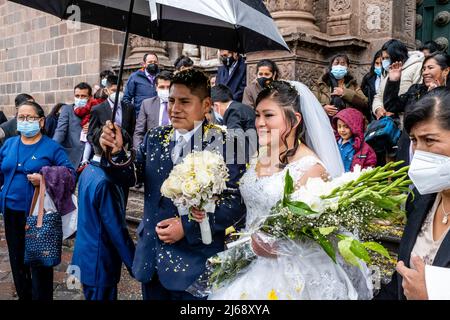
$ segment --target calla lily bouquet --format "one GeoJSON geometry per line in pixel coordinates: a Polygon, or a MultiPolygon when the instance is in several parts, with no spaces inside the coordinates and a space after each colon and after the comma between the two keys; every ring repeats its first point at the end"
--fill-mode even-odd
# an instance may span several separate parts
{"type": "Polygon", "coordinates": [[[364,242],[362,240],[371,238],[371,222],[375,219],[383,219],[398,216],[410,192],[409,186],[412,182],[407,177],[408,166],[396,171],[392,169],[403,162],[391,163],[383,167],[371,168],[362,170],[357,166],[353,172],[349,172],[331,181],[326,182],[319,178],[310,178],[305,185],[296,190],[291,176],[287,173],[285,179],[284,195],[261,226],[261,230],[277,238],[287,238],[293,240],[308,238],[316,242],[321,246],[335,263],[337,250],[348,264],[359,266],[359,259],[370,264],[370,257],[368,250],[374,251],[386,257],[390,258],[387,250],[379,243],[370,241],[364,242]],[[337,243],[337,249],[333,243],[337,243]]]}
{"type": "MultiPolygon", "coordinates": [[[[288,171],[285,175],[284,197],[274,206],[268,214],[250,234],[257,232],[262,233],[274,243],[279,240],[286,240],[299,241],[306,240],[313,241],[320,245],[332,260],[336,263],[336,255],[340,254],[346,263],[356,266],[361,267],[360,261],[370,264],[371,260],[369,250],[390,258],[388,251],[379,243],[372,241],[363,241],[371,239],[371,223],[376,219],[388,219],[392,217],[396,217],[403,212],[402,206],[405,202],[410,192],[409,186],[412,182],[407,177],[408,166],[397,170],[393,169],[403,162],[391,163],[383,167],[371,168],[362,170],[357,166],[353,172],[346,173],[341,176],[330,181],[324,181],[320,178],[310,178],[305,185],[296,189],[294,182],[288,171]]],[[[244,236],[228,249],[208,259],[206,266],[207,270],[189,289],[192,294],[199,296],[205,296],[231,281],[248,267],[257,257],[251,250],[249,233],[244,236]]]]}

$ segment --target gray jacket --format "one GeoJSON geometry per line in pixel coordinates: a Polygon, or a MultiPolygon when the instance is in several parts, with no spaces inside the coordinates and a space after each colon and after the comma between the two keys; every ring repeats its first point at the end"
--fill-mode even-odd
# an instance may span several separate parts
{"type": "Polygon", "coordinates": [[[81,120],[74,112],[73,105],[64,105],[61,109],[56,130],[54,135],[53,140],[59,143],[65,150],[73,166],[76,168],[78,167],[83,155],[84,147],[84,143],[80,141],[80,136],[82,128],[80,124],[81,120]]]}
{"type": "Polygon", "coordinates": [[[155,127],[159,126],[160,105],[161,105],[159,97],[158,96],[146,99],[142,102],[141,106],[137,120],[134,134],[133,139],[133,147],[137,150],[142,142],[147,131],[155,127]]]}

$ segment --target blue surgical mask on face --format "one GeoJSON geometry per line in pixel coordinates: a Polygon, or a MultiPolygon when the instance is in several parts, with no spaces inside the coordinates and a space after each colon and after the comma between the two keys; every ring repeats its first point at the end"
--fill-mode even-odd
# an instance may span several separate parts
{"type": "Polygon", "coordinates": [[[30,138],[36,136],[40,131],[39,119],[35,121],[17,121],[17,131],[18,131],[24,136],[30,138]]]}
{"type": "Polygon", "coordinates": [[[336,65],[337,66],[332,66],[331,72],[334,77],[338,80],[342,79],[347,75],[348,71],[347,67],[346,66],[336,65]]]}
{"type": "Polygon", "coordinates": [[[386,72],[387,71],[388,73],[389,69],[389,68],[391,64],[391,60],[390,59],[386,59],[382,61],[382,65],[386,72]]]}
{"type": "Polygon", "coordinates": [[[375,74],[379,77],[381,77],[382,71],[382,67],[375,67],[374,70],[375,74]]]}
{"type": "Polygon", "coordinates": [[[107,85],[107,78],[103,78],[101,81],[101,83],[102,87],[106,87],[107,85]]]}
{"type": "Polygon", "coordinates": [[[82,107],[86,106],[86,105],[88,101],[88,99],[83,99],[75,98],[75,107],[82,107]]]}

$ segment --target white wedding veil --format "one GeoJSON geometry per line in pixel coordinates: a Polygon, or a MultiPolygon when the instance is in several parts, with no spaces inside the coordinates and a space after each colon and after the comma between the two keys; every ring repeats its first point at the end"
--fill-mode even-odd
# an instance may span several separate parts
{"type": "Polygon", "coordinates": [[[287,81],[295,87],[300,97],[300,110],[305,128],[305,137],[306,143],[316,154],[323,163],[328,172],[333,178],[342,175],[344,172],[344,167],[333,130],[329,119],[320,103],[308,87],[302,83],[295,81],[287,81]]]}

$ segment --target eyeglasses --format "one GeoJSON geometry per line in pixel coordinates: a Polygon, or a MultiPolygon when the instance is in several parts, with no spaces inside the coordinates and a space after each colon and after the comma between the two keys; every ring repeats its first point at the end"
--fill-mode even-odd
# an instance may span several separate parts
{"type": "Polygon", "coordinates": [[[17,121],[23,122],[24,121],[36,121],[40,119],[42,117],[34,116],[17,116],[17,121]]]}

